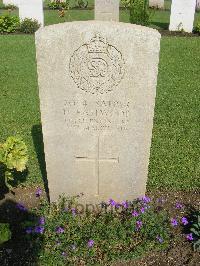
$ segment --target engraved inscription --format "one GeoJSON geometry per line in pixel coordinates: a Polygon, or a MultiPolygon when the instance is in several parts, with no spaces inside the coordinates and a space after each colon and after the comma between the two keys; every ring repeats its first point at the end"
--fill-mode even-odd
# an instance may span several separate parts
{"type": "Polygon", "coordinates": [[[64,120],[68,129],[78,129],[86,131],[99,131],[108,130],[106,131],[115,130],[123,131],[129,129],[129,124],[130,108],[131,102],[127,101],[110,101],[112,100],[106,101],[102,100],[92,101],[84,100],[80,101],[76,100],[65,100],[63,110],[64,116],[64,120]]]}
{"type": "Polygon", "coordinates": [[[83,45],[75,51],[70,60],[69,68],[71,76],[79,89],[92,94],[103,94],[113,90],[121,81],[123,77],[124,73],[124,61],[121,52],[115,47],[109,44],[106,39],[99,34],[95,34],[97,35],[88,42],[88,43],[83,45]]]}

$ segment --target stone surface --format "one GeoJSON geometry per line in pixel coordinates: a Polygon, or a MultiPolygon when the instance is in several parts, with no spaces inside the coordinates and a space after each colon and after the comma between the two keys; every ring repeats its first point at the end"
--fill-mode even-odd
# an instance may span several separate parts
{"type": "Polygon", "coordinates": [[[3,0],[3,4],[7,5],[11,4],[12,5],[18,6],[19,2],[19,0],[3,0]]]}
{"type": "Polygon", "coordinates": [[[192,32],[193,28],[194,19],[196,3],[196,0],[172,0],[171,10],[170,23],[169,30],[172,31],[179,31],[183,30],[186,32],[192,32]]]}
{"type": "Polygon", "coordinates": [[[110,21],[119,21],[119,0],[95,0],[95,20],[110,21]]]}
{"type": "Polygon", "coordinates": [[[26,18],[29,18],[37,20],[41,25],[42,26],[44,26],[44,20],[43,5],[43,1],[41,0],[19,0],[19,14],[20,20],[22,20],[26,18]]]}
{"type": "Polygon", "coordinates": [[[149,0],[149,6],[152,7],[162,9],[164,9],[164,0],[149,0]]]}
{"type": "Polygon", "coordinates": [[[196,0],[196,10],[199,11],[200,9],[200,0],[196,0]]]}
{"type": "Polygon", "coordinates": [[[160,43],[160,34],[155,30],[144,27],[126,23],[90,21],[86,22],[81,21],[48,26],[36,32],[36,45],[40,101],[46,164],[51,201],[57,201],[59,194],[76,195],[83,192],[85,196],[81,198],[83,202],[92,203],[106,201],[110,198],[117,200],[131,200],[139,196],[144,195],[146,186],[153,122],[160,43]]]}

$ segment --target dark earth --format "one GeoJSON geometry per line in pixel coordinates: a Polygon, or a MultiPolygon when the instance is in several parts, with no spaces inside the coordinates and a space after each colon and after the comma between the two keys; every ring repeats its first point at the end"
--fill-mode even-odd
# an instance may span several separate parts
{"type": "MultiPolygon", "coordinates": [[[[9,265],[38,265],[36,257],[34,257],[33,252],[34,248],[24,237],[24,232],[20,224],[27,218],[28,213],[18,210],[16,207],[16,203],[21,203],[29,209],[33,207],[37,207],[40,203],[40,199],[35,196],[36,187],[27,188],[27,187],[13,189],[13,193],[6,193],[6,191],[0,191],[0,223],[9,223],[12,233],[12,239],[8,241],[0,246],[0,265],[4,266],[9,265]]],[[[134,266],[186,266],[195,266],[200,265],[200,252],[194,252],[192,248],[192,244],[186,240],[185,235],[182,228],[180,226],[172,230],[171,242],[169,247],[166,251],[154,252],[147,254],[142,258],[134,261],[113,264],[113,266],[123,266],[127,265],[134,266]]],[[[162,199],[163,203],[161,208],[169,212],[170,217],[176,217],[177,213],[178,212],[190,219],[191,214],[198,210],[200,206],[200,191],[192,191],[188,192],[182,191],[155,190],[155,191],[146,193],[153,199],[162,199]],[[185,206],[182,210],[177,210],[175,206],[178,201],[185,206]]]]}

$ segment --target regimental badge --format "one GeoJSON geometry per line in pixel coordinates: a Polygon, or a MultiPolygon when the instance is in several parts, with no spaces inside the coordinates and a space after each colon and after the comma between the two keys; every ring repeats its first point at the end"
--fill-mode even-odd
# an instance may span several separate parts
{"type": "Polygon", "coordinates": [[[124,74],[124,61],[121,52],[115,47],[107,42],[108,41],[99,34],[96,34],[88,43],[84,44],[76,50],[70,59],[70,63],[69,68],[71,76],[79,89],[92,94],[102,94],[107,93],[113,90],[120,83],[123,78],[124,74]]]}

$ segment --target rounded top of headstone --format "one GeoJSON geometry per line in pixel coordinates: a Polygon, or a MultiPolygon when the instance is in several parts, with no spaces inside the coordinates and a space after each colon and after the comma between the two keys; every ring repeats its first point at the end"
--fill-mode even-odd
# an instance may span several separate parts
{"type": "Polygon", "coordinates": [[[66,32],[73,29],[74,32],[84,30],[82,31],[95,30],[104,30],[107,28],[113,29],[114,27],[116,34],[118,30],[128,31],[127,32],[127,33],[132,32],[134,31],[135,33],[143,35],[148,35],[148,37],[152,36],[152,38],[159,38],[160,40],[161,36],[160,33],[155,29],[139,25],[127,23],[110,21],[98,21],[93,20],[89,21],[78,21],[61,23],[48,26],[41,28],[35,33],[36,39],[37,41],[37,38],[45,38],[45,36],[49,36],[46,38],[57,38],[58,34],[60,36],[65,35],[66,32]]]}

